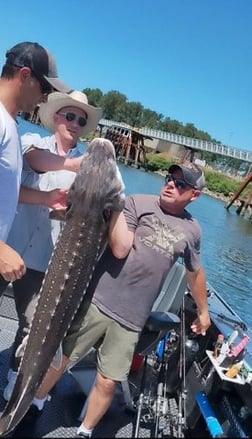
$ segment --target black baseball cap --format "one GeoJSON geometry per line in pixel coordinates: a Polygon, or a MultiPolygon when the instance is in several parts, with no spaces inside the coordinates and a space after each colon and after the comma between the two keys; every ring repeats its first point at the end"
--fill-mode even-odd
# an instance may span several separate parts
{"type": "Polygon", "coordinates": [[[71,92],[71,88],[66,84],[58,77],[56,63],[54,58],[52,54],[46,49],[39,44],[35,42],[23,42],[17,44],[6,52],[6,64],[16,66],[21,68],[24,67],[29,67],[37,78],[43,78],[56,90],[65,93],[71,92]]]}
{"type": "Polygon", "coordinates": [[[204,175],[202,171],[198,166],[193,163],[184,163],[182,164],[174,164],[169,167],[168,172],[172,174],[174,172],[178,169],[180,169],[187,184],[197,189],[202,190],[205,184],[205,180],[204,175]]]}

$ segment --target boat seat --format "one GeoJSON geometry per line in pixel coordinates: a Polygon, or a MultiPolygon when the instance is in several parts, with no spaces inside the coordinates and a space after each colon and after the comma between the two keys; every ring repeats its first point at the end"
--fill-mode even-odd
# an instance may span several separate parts
{"type": "Polygon", "coordinates": [[[186,272],[184,265],[178,262],[176,262],[168,273],[161,288],[156,300],[155,301],[152,308],[152,311],[168,311],[177,315],[181,307],[182,299],[187,287],[187,282],[185,274],[186,272]]]}
{"type": "MultiPolygon", "coordinates": [[[[141,334],[135,350],[135,354],[148,355],[156,348],[157,344],[167,331],[177,328],[180,323],[180,319],[178,316],[181,306],[183,297],[186,291],[187,283],[185,273],[185,267],[181,264],[176,262],[168,274],[153,305],[149,318],[148,318],[141,334]]],[[[81,373],[78,363],[83,360],[83,359],[69,368],[69,372],[73,375],[87,396],[90,390],[95,381],[95,368],[92,375],[93,384],[88,385],[83,373],[81,373]]],[[[132,409],[132,400],[128,380],[126,380],[121,382],[122,389],[125,403],[127,408],[132,409]]],[[[85,413],[87,400],[85,402],[80,413],[79,420],[83,419],[85,413]]]]}
{"type": "Polygon", "coordinates": [[[164,336],[165,332],[177,327],[177,323],[179,323],[178,315],[181,307],[182,299],[185,293],[187,287],[186,272],[184,265],[176,262],[171,269],[168,274],[153,305],[151,313],[144,327],[135,350],[136,353],[144,355],[149,355],[155,348],[160,339],[164,336]],[[149,320],[154,318],[155,312],[157,318],[158,314],[164,313],[169,314],[170,324],[166,318],[167,325],[160,327],[151,325],[149,320]]]}
{"type": "Polygon", "coordinates": [[[146,322],[141,334],[139,340],[135,349],[135,354],[140,354],[144,356],[146,355],[150,355],[155,348],[158,342],[164,337],[165,333],[177,328],[180,324],[180,318],[175,314],[171,313],[167,311],[152,311],[149,317],[146,322]]]}
{"type": "Polygon", "coordinates": [[[149,332],[164,330],[168,331],[172,329],[177,325],[181,322],[180,321],[179,317],[174,314],[167,312],[151,312],[149,317],[146,323],[145,322],[145,327],[149,332]]]}

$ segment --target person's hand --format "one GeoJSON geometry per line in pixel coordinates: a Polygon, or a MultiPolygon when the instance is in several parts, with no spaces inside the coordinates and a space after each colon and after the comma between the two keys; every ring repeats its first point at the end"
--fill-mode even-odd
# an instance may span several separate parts
{"type": "Polygon", "coordinates": [[[1,241],[0,244],[0,273],[5,280],[11,282],[21,278],[25,274],[26,270],[25,264],[23,260],[17,252],[5,243],[1,241]]]}
{"type": "Polygon", "coordinates": [[[64,165],[64,169],[74,172],[78,172],[81,163],[83,159],[84,155],[80,155],[82,156],[74,157],[66,157],[65,160],[64,165]]]}
{"type": "Polygon", "coordinates": [[[194,333],[203,335],[204,337],[206,334],[206,332],[209,327],[210,327],[211,323],[210,317],[208,312],[204,313],[199,313],[197,318],[195,319],[191,325],[191,329],[194,333]]]}
{"type": "Polygon", "coordinates": [[[47,192],[46,195],[46,204],[49,208],[56,209],[65,209],[66,207],[66,203],[67,195],[69,190],[64,188],[58,188],[47,192]]]}

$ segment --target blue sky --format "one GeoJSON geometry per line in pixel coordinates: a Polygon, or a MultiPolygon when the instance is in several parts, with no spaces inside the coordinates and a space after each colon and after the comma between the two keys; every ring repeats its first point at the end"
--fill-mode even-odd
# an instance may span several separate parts
{"type": "Polygon", "coordinates": [[[0,65],[4,63],[6,50],[18,42],[27,40],[36,41],[45,46],[55,55],[60,76],[74,89],[99,88],[104,92],[111,90],[117,90],[125,94],[130,101],[139,101],[146,107],[184,123],[193,123],[197,128],[208,132],[211,136],[225,144],[252,151],[252,0],[109,0],[105,1],[99,0],[45,0],[37,2],[29,0],[1,1],[0,52],[0,65]]]}

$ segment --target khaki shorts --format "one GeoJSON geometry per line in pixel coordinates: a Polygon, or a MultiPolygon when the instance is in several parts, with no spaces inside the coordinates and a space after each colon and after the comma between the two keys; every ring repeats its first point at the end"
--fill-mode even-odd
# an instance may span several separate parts
{"type": "Polygon", "coordinates": [[[65,355],[69,357],[72,362],[77,362],[84,356],[98,343],[97,354],[97,368],[100,373],[106,377],[116,381],[121,381],[126,380],[130,369],[135,348],[140,334],[125,327],[100,311],[94,304],[88,305],[83,304],[81,312],[80,309],[70,329],[63,342],[63,351],[65,355]]]}

